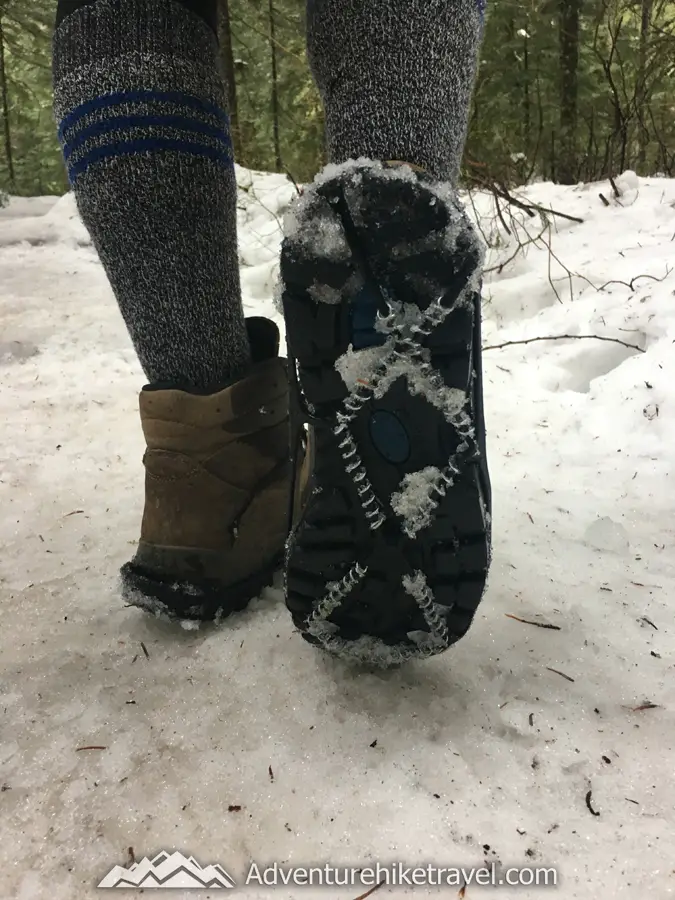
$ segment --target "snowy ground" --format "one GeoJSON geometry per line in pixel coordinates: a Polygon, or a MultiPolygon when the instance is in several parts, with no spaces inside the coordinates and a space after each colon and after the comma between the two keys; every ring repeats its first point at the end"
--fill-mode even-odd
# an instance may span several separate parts
{"type": "MultiPolygon", "coordinates": [[[[0,898],[79,900],[97,895],[94,885],[133,848],[137,858],[175,848],[241,876],[251,860],[367,865],[375,861],[475,866],[486,860],[521,866],[558,866],[560,898],[665,898],[675,895],[675,600],[675,353],[675,259],[675,180],[638,180],[629,174],[620,179],[618,200],[608,184],[563,188],[540,184],[525,191],[527,199],[584,219],[583,225],[558,218],[547,231],[537,216],[501,226],[487,198],[478,197],[493,268],[514,256],[516,235],[534,241],[486,281],[485,344],[562,334],[592,334],[620,339],[636,348],[588,339],[534,343],[486,352],[486,383],[494,486],[495,560],[488,593],[470,635],[443,657],[384,674],[355,671],[319,655],[292,632],[278,585],[221,629],[180,630],[123,607],[116,589],[116,569],[133,551],[142,506],[142,443],[135,402],[143,380],[100,266],[69,200],[17,202],[0,214],[0,547],[0,661],[0,898]],[[556,626],[542,629],[509,616],[556,626]]],[[[241,173],[241,264],[247,310],[271,314],[280,217],[292,191],[281,177],[241,173]]],[[[241,890],[247,897],[355,897],[366,888],[241,890]]],[[[457,896],[457,888],[384,888],[376,896],[457,896]]],[[[501,889],[499,897],[548,896],[545,888],[501,889]]],[[[489,890],[468,886],[465,900],[488,896],[489,890]]]]}

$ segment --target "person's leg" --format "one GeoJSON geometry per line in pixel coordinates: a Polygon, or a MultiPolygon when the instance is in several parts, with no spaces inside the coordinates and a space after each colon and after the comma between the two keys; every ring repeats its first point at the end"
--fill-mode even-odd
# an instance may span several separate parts
{"type": "Polygon", "coordinates": [[[482,247],[455,193],[482,26],[482,9],[472,0],[308,0],[308,43],[311,65],[325,104],[330,164],[296,202],[282,251],[281,272],[292,376],[297,371],[296,397],[314,437],[313,493],[302,520],[288,541],[287,602],[295,623],[308,640],[340,655],[382,665],[440,653],[466,633],[484,591],[490,552],[490,486],[486,463],[481,381],[480,298],[482,247]]]}
{"type": "Polygon", "coordinates": [[[245,371],[251,359],[240,298],[236,234],[236,188],[223,82],[219,72],[217,39],[209,23],[214,24],[218,0],[187,0],[182,4],[168,0],[59,0],[54,51],[55,108],[69,176],[83,218],[104,265],[149,382],[212,390],[245,371]]]}
{"type": "Polygon", "coordinates": [[[146,502],[137,554],[122,570],[124,595],[131,604],[181,617],[212,618],[242,607],[272,576],[283,555],[288,513],[288,388],[285,361],[278,358],[278,329],[266,319],[244,319],[240,295],[236,229],[236,183],[216,34],[217,0],[59,0],[54,45],[55,109],[68,172],[77,203],[107,273],[149,383],[140,394],[141,419],[145,438],[146,502]]]}
{"type": "Polygon", "coordinates": [[[326,131],[330,160],[339,163],[349,159],[401,160],[421,166],[438,179],[455,181],[462,156],[483,24],[484,4],[480,0],[308,0],[308,50],[313,73],[325,103],[326,131]]]}

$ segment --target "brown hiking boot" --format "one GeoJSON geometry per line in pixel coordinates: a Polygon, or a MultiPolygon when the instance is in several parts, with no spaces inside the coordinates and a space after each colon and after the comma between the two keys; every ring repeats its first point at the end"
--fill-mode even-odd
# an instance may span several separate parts
{"type": "Polygon", "coordinates": [[[273,322],[261,318],[247,320],[254,364],[246,376],[215,394],[201,395],[174,389],[144,389],[140,396],[141,421],[148,448],[143,459],[146,470],[146,496],[141,537],[134,560],[122,568],[123,595],[130,604],[183,619],[219,619],[243,607],[270,582],[282,561],[288,526],[290,484],[288,390],[286,360],[278,358],[279,334],[273,322]]]}

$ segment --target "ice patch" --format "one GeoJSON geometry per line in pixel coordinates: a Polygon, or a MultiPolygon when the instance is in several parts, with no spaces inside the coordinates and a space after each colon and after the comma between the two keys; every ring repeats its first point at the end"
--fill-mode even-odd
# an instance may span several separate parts
{"type": "MultiPolygon", "coordinates": [[[[187,609],[186,613],[190,618],[178,616],[168,605],[154,597],[132,586],[123,575],[122,584],[123,594],[129,606],[133,606],[143,610],[161,621],[177,623],[185,630],[197,630],[200,626],[200,620],[203,614],[203,604],[196,603],[187,609]]],[[[170,585],[170,590],[175,593],[198,598],[203,596],[203,592],[193,584],[188,583],[175,582],[170,585]]],[[[223,619],[223,609],[218,609],[213,617],[216,625],[223,619]]]]}
{"type": "Polygon", "coordinates": [[[354,351],[352,346],[341,356],[335,362],[335,368],[339,373],[348,389],[352,391],[356,389],[358,384],[365,385],[369,383],[374,372],[391,349],[391,343],[380,346],[354,351]]]}
{"type": "Polygon", "coordinates": [[[332,218],[327,217],[312,219],[312,227],[302,231],[302,242],[310,253],[314,256],[337,261],[348,259],[351,253],[344,235],[341,222],[332,218]]]}
{"type": "Polygon", "coordinates": [[[379,173],[380,177],[384,179],[406,181],[416,181],[418,176],[413,168],[408,164],[403,164],[392,166],[385,166],[383,162],[365,157],[360,157],[354,160],[349,160],[340,164],[329,164],[317,174],[313,183],[318,186],[331,182],[345,175],[349,175],[351,184],[359,184],[362,170],[367,169],[379,173]]]}
{"type": "Polygon", "coordinates": [[[417,472],[406,474],[400,484],[401,490],[393,494],[391,498],[391,505],[394,513],[403,519],[403,530],[410,538],[414,538],[417,533],[431,524],[433,513],[438,504],[438,494],[439,486],[452,484],[452,479],[438,468],[433,466],[429,466],[417,472]]]}
{"type": "Polygon", "coordinates": [[[29,341],[0,341],[0,364],[20,362],[23,362],[39,353],[39,349],[36,345],[29,341]]]}
{"type": "Polygon", "coordinates": [[[308,289],[309,294],[315,302],[335,305],[341,302],[343,294],[342,290],[317,282],[316,279],[308,289]]]}
{"type": "Polygon", "coordinates": [[[467,400],[465,392],[457,388],[451,388],[445,385],[439,375],[433,370],[428,372],[422,369],[412,360],[401,354],[391,363],[387,367],[386,373],[379,379],[374,391],[374,396],[378,399],[382,399],[396,379],[404,377],[407,381],[410,394],[423,396],[430,404],[443,413],[447,421],[454,423],[463,410],[467,400]]]}
{"type": "Polygon", "coordinates": [[[311,192],[305,192],[294,199],[284,217],[284,232],[286,239],[296,242],[310,255],[339,262],[349,259],[351,252],[345,238],[340,220],[334,216],[331,209],[325,205],[324,201],[311,192]]]}
{"type": "Polygon", "coordinates": [[[283,303],[283,299],[285,288],[285,286],[281,278],[278,278],[275,283],[273,292],[272,301],[275,309],[279,315],[284,315],[283,303]]]}
{"type": "Polygon", "coordinates": [[[599,550],[620,554],[628,553],[630,549],[629,535],[624,526],[607,516],[599,518],[589,525],[584,534],[584,540],[592,547],[599,550]]]}
{"type": "Polygon", "coordinates": [[[374,637],[364,635],[357,639],[348,641],[336,636],[329,623],[323,623],[321,627],[317,627],[315,635],[326,650],[346,661],[374,668],[387,669],[404,664],[412,659],[425,659],[437,655],[442,646],[433,636],[424,632],[410,632],[408,636],[415,646],[403,644],[389,645],[374,637]]]}

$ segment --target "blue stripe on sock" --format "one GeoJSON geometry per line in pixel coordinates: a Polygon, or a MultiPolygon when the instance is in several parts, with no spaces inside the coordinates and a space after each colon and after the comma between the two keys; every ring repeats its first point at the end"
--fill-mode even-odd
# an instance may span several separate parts
{"type": "Polygon", "coordinates": [[[227,150],[232,149],[229,134],[223,129],[183,115],[139,115],[117,116],[94,123],[79,131],[72,140],[64,144],[64,157],[67,162],[74,152],[78,149],[91,137],[97,137],[132,128],[153,126],[162,127],[170,127],[195,134],[207,136],[217,139],[227,150]]]}
{"type": "Polygon", "coordinates": [[[196,96],[177,91],[162,92],[151,90],[134,90],[136,91],[121,92],[100,96],[86,102],[72,110],[62,121],[58,130],[59,140],[63,141],[65,132],[76,125],[78,121],[94,112],[116,106],[129,103],[152,102],[167,102],[211,114],[229,128],[229,118],[226,112],[219,106],[196,96]]]}
{"type": "Polygon", "coordinates": [[[195,156],[209,159],[229,167],[233,166],[233,159],[232,154],[222,149],[201,144],[193,143],[185,140],[154,137],[107,145],[95,148],[90,151],[80,160],[69,167],[69,176],[71,184],[94,163],[118,157],[133,155],[149,152],[169,151],[186,153],[195,156]]]}

